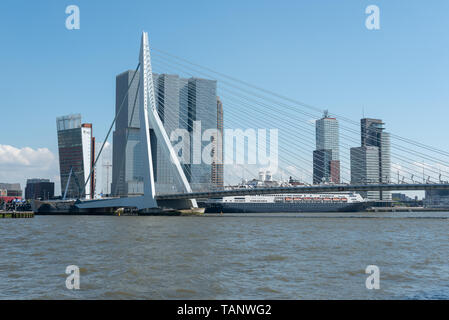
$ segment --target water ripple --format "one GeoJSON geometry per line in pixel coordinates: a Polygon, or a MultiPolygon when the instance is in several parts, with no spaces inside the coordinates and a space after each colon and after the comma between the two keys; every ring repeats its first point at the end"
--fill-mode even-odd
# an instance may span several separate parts
{"type": "Polygon", "coordinates": [[[287,299],[449,299],[447,276],[449,272],[448,213],[343,214],[259,214],[194,217],[153,217],[39,216],[25,221],[4,219],[0,224],[0,235],[3,244],[0,248],[0,299],[287,299]],[[66,276],[65,270],[68,265],[80,266],[80,290],[72,291],[65,287],[66,276]],[[372,264],[379,266],[381,290],[367,290],[365,268],[372,264]]]}

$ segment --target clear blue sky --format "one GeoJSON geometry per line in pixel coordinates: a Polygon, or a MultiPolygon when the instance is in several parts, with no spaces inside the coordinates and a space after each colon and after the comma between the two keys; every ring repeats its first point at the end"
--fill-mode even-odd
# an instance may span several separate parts
{"type": "Polygon", "coordinates": [[[365,115],[384,119],[389,131],[448,150],[447,127],[449,115],[449,18],[449,1],[350,0],[304,1],[229,0],[223,1],[80,1],[45,1],[1,0],[0,5],[0,83],[1,129],[0,144],[17,147],[46,148],[57,154],[55,117],[71,113],[82,113],[84,122],[93,122],[96,139],[102,140],[113,117],[115,98],[115,76],[122,71],[135,68],[137,62],[141,30],[148,31],[153,46],[281,94],[359,120],[364,106],[365,115]],[[72,4],[78,5],[81,12],[81,29],[68,31],[65,27],[65,7],[72,4]],[[371,31],[365,28],[365,8],[371,3],[380,7],[381,30],[371,31]]]}

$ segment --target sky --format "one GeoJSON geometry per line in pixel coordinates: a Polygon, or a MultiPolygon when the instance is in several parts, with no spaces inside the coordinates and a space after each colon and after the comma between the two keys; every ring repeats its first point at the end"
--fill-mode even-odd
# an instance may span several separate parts
{"type": "Polygon", "coordinates": [[[258,86],[356,120],[363,115],[384,119],[390,132],[449,151],[446,129],[449,113],[449,43],[447,39],[449,2],[445,0],[424,1],[374,0],[366,1],[338,0],[306,1],[302,0],[188,1],[103,1],[61,0],[45,1],[1,0],[0,5],[0,98],[1,117],[0,156],[0,182],[24,182],[24,178],[49,178],[58,182],[56,116],[81,112],[84,122],[93,123],[96,140],[102,141],[114,116],[116,75],[137,66],[141,32],[148,30],[152,46],[258,86]],[[365,7],[374,4],[380,8],[380,30],[367,30],[365,7]],[[65,26],[67,5],[77,5],[80,10],[80,30],[68,30],[65,26]]]}

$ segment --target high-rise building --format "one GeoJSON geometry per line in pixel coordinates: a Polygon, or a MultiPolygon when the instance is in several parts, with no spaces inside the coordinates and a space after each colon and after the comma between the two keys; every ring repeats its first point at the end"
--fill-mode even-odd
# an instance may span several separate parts
{"type": "Polygon", "coordinates": [[[379,147],[381,142],[381,135],[384,128],[384,124],[381,119],[362,118],[361,121],[361,146],[375,146],[379,147]]]}
{"type": "Polygon", "coordinates": [[[339,183],[340,181],[339,141],[339,129],[338,120],[329,116],[326,110],[322,118],[316,121],[316,149],[313,153],[313,183],[317,184],[325,182],[328,183],[339,183]]]}
{"type": "Polygon", "coordinates": [[[27,182],[25,190],[25,197],[27,200],[36,199],[48,200],[54,197],[54,183],[47,179],[27,179],[27,182]]]}
{"type": "Polygon", "coordinates": [[[210,136],[208,140],[203,141],[203,136],[206,130],[217,129],[217,81],[198,78],[190,78],[188,81],[188,130],[191,134],[191,163],[188,167],[188,173],[187,177],[193,191],[205,191],[209,190],[213,187],[212,182],[212,173],[213,147],[210,151],[210,156],[212,161],[208,162],[203,160],[203,153],[209,145],[213,145],[213,136],[210,136]],[[198,126],[202,126],[200,131],[198,126]]]}
{"type": "MultiPolygon", "coordinates": [[[[351,183],[390,183],[391,177],[390,134],[384,131],[384,123],[379,119],[361,118],[361,147],[351,148],[351,183]],[[376,157],[372,154],[376,152],[376,157]]],[[[391,200],[391,192],[387,191],[381,192],[372,192],[367,194],[368,198],[372,200],[391,200]]]]}
{"type": "Polygon", "coordinates": [[[107,142],[104,147],[100,155],[99,154],[100,148],[101,150],[102,143],[97,142],[95,143],[96,147],[95,148],[96,152],[95,157],[98,158],[95,168],[95,192],[94,197],[99,198],[111,194],[112,170],[112,149],[111,144],[107,142]]]}
{"type": "MultiPolygon", "coordinates": [[[[372,146],[363,146],[361,147],[355,147],[350,149],[351,175],[351,184],[375,184],[379,183],[379,154],[378,147],[372,146]]],[[[380,196],[379,191],[369,191],[367,192],[361,192],[362,196],[370,200],[379,200],[380,196]]]]}
{"type": "Polygon", "coordinates": [[[332,160],[329,162],[330,174],[330,181],[337,184],[340,183],[340,160],[332,160]]]}
{"type": "Polygon", "coordinates": [[[219,97],[217,97],[217,130],[218,136],[213,142],[213,151],[212,174],[212,182],[213,186],[217,189],[224,189],[224,167],[223,163],[224,159],[223,136],[224,131],[223,128],[223,104],[219,97]]]}
{"type": "Polygon", "coordinates": [[[313,151],[313,184],[319,184],[325,182],[330,182],[330,162],[332,158],[332,151],[328,149],[317,150],[313,151]]]}
{"type": "Polygon", "coordinates": [[[130,70],[116,76],[116,106],[115,110],[117,118],[113,135],[113,155],[112,180],[111,193],[114,195],[130,195],[143,194],[143,167],[142,153],[140,145],[140,135],[139,96],[137,92],[140,74],[130,70]],[[129,91],[127,95],[128,87],[129,91]]]}
{"type": "MultiPolygon", "coordinates": [[[[206,129],[213,128],[217,129],[217,114],[216,81],[212,80],[193,78],[188,79],[182,78],[177,75],[159,74],[153,74],[153,80],[157,110],[169,138],[174,130],[183,129],[190,134],[189,140],[193,139],[193,127],[201,120],[201,135],[206,129]]],[[[112,195],[130,195],[143,193],[143,170],[142,155],[140,143],[139,100],[137,93],[137,84],[139,80],[139,74],[136,75],[127,97],[126,92],[135,72],[130,70],[118,75],[116,79],[116,115],[119,111],[120,105],[124,101],[122,111],[118,116],[113,137],[113,160],[112,195]]],[[[151,149],[156,193],[166,193],[173,192],[174,184],[173,166],[157,142],[157,139],[150,128],[151,149]]],[[[192,163],[194,145],[190,142],[190,150],[182,150],[189,153],[189,163],[180,163],[193,190],[209,190],[212,184],[212,173],[211,164],[199,163],[192,163]]]]}
{"type": "MultiPolygon", "coordinates": [[[[179,129],[182,122],[187,120],[182,118],[180,112],[180,86],[185,85],[182,80],[178,75],[159,74],[153,74],[153,80],[155,91],[156,104],[159,116],[163,124],[165,130],[169,138],[174,130],[179,129]]],[[[152,151],[154,175],[156,192],[161,193],[167,193],[174,192],[175,178],[174,167],[168,156],[163,150],[163,146],[158,143],[156,136],[154,136],[151,141],[153,150],[154,141],[156,144],[156,154],[152,151]]]]}
{"type": "Polygon", "coordinates": [[[89,200],[95,192],[94,174],[89,178],[94,161],[95,149],[94,139],[92,135],[92,124],[82,124],[80,114],[58,117],[56,121],[57,123],[58,143],[61,186],[61,192],[64,195],[71,171],[72,175],[67,190],[67,198],[75,198],[84,196],[89,200]]]}

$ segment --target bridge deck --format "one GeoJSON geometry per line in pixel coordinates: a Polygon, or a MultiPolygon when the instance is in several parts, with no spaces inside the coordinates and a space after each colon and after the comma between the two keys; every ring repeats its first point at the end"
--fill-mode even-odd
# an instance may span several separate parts
{"type": "Polygon", "coordinates": [[[189,199],[210,198],[215,198],[229,196],[257,195],[270,194],[295,193],[325,193],[346,192],[351,191],[355,192],[368,191],[396,191],[419,190],[444,189],[449,191],[449,184],[442,184],[374,184],[352,185],[348,184],[344,185],[316,185],[308,186],[286,187],[264,188],[241,189],[217,191],[184,193],[174,194],[163,194],[155,196],[157,200],[189,199]]]}

